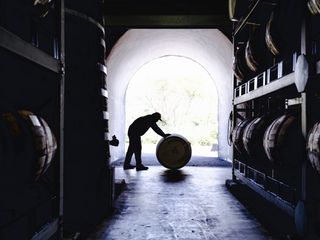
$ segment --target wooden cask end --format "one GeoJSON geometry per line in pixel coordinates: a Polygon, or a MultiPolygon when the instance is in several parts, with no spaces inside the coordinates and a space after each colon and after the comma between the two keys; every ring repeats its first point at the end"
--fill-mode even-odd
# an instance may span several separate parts
{"type": "Polygon", "coordinates": [[[161,165],[162,165],[167,168],[172,169],[177,169],[181,168],[186,165],[189,161],[191,157],[192,153],[191,145],[189,141],[184,137],[178,134],[171,134],[170,136],[162,138],[158,143],[156,149],[156,154],[157,158],[161,165]]]}

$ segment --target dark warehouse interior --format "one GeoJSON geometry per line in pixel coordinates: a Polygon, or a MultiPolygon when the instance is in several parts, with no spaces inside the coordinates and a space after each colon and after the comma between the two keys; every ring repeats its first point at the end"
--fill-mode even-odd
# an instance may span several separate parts
{"type": "Polygon", "coordinates": [[[216,239],[258,239],[316,240],[320,238],[320,49],[320,0],[179,0],[137,1],[121,0],[0,0],[0,240],[121,239],[216,239]],[[200,64],[214,79],[218,97],[218,144],[209,143],[218,156],[198,156],[188,141],[188,137],[155,129],[155,123],[149,126],[161,136],[154,153],[142,153],[142,159],[149,169],[139,169],[138,162],[134,169],[126,169],[124,159],[126,151],[124,141],[127,131],[124,126],[125,108],[123,101],[129,81],[118,83],[124,71],[131,78],[141,67],[155,59],[171,55],[188,58],[200,64]],[[193,47],[189,55],[183,51],[193,47]],[[133,57],[140,51],[141,59],[133,57]]]}

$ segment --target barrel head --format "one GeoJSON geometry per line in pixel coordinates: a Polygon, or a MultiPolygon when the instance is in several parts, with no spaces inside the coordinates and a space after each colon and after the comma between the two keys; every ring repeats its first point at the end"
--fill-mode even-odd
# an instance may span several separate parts
{"type": "Polygon", "coordinates": [[[168,137],[164,137],[158,142],[156,150],[156,154],[157,158],[161,165],[162,165],[167,168],[172,169],[177,169],[181,168],[186,165],[189,161],[191,157],[192,152],[191,147],[191,145],[187,139],[180,135],[176,134],[173,134],[168,137]]]}

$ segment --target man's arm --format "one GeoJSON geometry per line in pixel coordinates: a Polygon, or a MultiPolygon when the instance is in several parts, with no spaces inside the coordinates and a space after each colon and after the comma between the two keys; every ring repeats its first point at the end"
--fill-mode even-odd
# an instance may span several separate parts
{"type": "Polygon", "coordinates": [[[165,137],[169,134],[165,134],[159,127],[155,122],[152,126],[151,124],[151,128],[159,135],[163,137],[165,137]]]}

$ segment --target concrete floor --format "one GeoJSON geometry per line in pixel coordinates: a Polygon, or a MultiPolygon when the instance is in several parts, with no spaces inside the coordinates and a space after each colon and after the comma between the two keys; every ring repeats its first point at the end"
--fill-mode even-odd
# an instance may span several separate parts
{"type": "Polygon", "coordinates": [[[231,177],[231,167],[203,167],[187,166],[176,172],[170,171],[161,166],[151,166],[148,171],[137,172],[133,170],[123,171],[121,167],[116,167],[116,179],[123,178],[127,184],[126,188],[121,194],[115,203],[115,212],[113,216],[102,223],[88,239],[123,240],[133,239],[140,240],[150,239],[159,240],[182,239],[187,240],[210,239],[242,240],[278,239],[271,235],[235,197],[225,188],[225,180],[231,177]]]}
{"type": "MultiPolygon", "coordinates": [[[[216,156],[213,153],[205,155],[195,155],[193,152],[192,157],[186,166],[201,166],[210,167],[208,166],[215,167],[231,167],[231,162],[226,161],[222,160],[216,156]]],[[[142,154],[143,163],[147,166],[161,166],[155,156],[155,152],[151,153],[147,152],[142,154]]],[[[124,159],[120,159],[112,163],[115,166],[122,166],[124,161],[124,159]]],[[[131,164],[135,165],[135,160],[133,156],[131,163],[131,164]]]]}

